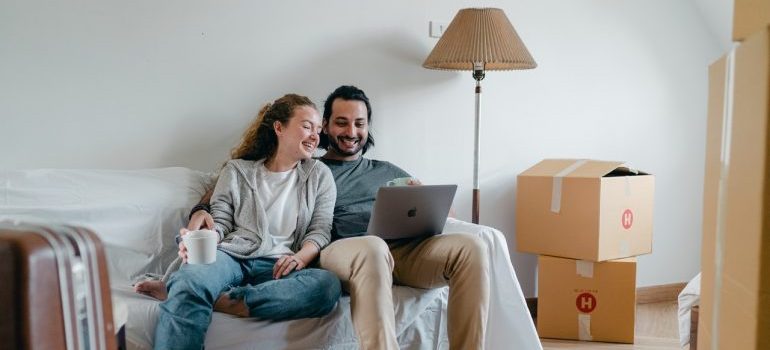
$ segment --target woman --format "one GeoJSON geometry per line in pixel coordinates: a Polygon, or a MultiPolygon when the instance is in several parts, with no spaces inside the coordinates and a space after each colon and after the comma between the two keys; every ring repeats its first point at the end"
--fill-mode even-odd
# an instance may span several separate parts
{"type": "MultiPolygon", "coordinates": [[[[215,301],[224,291],[230,290],[217,300],[217,305],[233,314],[275,320],[323,316],[332,310],[340,296],[340,282],[332,273],[320,269],[306,268],[329,242],[336,188],[330,170],[320,162],[311,158],[319,142],[321,119],[314,104],[306,97],[288,94],[262,108],[256,121],[246,131],[240,146],[233,151],[232,158],[222,169],[211,199],[211,212],[219,239],[216,261],[208,265],[183,264],[167,281],[168,297],[161,303],[155,338],[155,349],[182,348],[200,348],[203,344],[215,301]]],[[[181,242],[179,256],[186,260],[185,246],[181,242]]],[[[162,281],[153,288],[163,287],[162,281]]],[[[143,292],[138,284],[137,291],[143,292]]]]}

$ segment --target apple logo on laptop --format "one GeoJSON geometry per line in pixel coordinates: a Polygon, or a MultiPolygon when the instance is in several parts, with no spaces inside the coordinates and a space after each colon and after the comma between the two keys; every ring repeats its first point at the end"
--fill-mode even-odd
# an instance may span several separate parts
{"type": "Polygon", "coordinates": [[[410,209],[409,209],[407,213],[407,216],[410,217],[415,217],[417,214],[417,209],[418,208],[414,207],[410,209]]]}

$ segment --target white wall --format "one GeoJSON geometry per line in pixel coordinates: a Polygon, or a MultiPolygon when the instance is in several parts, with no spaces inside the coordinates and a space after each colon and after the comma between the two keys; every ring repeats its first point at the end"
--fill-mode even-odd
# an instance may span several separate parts
{"type": "Polygon", "coordinates": [[[729,51],[732,44],[732,32],[734,12],[735,0],[692,0],[695,6],[700,12],[712,34],[723,51],[729,51]]]}
{"type": "MultiPolygon", "coordinates": [[[[437,39],[428,38],[428,20],[450,21],[459,8],[480,5],[474,1],[403,0],[391,1],[149,1],[81,1],[1,0],[0,13],[0,168],[132,168],[182,166],[210,171],[221,163],[261,104],[289,91],[306,94],[319,103],[337,85],[352,83],[365,89],[373,101],[376,147],[370,156],[393,161],[428,183],[459,183],[455,206],[461,218],[469,220],[472,169],[473,81],[469,72],[429,71],[420,66],[437,39]]],[[[698,271],[708,62],[719,55],[719,47],[691,2],[660,0],[515,0],[484,3],[504,9],[540,66],[532,71],[488,72],[484,85],[482,128],[481,222],[505,231],[526,295],[534,294],[535,256],[515,253],[514,211],[515,175],[545,157],[573,157],[621,160],[657,175],[654,253],[639,259],[638,280],[640,286],[687,281],[698,271]]]]}

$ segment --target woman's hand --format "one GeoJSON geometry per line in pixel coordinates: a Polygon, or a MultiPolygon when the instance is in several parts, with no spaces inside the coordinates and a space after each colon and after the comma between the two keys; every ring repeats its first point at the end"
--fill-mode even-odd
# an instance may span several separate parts
{"type": "Polygon", "coordinates": [[[300,270],[306,267],[307,263],[303,261],[296,255],[282,255],[276,262],[274,266],[273,273],[273,279],[279,279],[284,276],[288,275],[291,271],[300,270]]]}
{"type": "Polygon", "coordinates": [[[204,210],[199,210],[191,215],[187,228],[187,229],[192,231],[196,230],[205,229],[214,230],[214,222],[213,218],[210,213],[204,210]]]}
{"type": "Polygon", "coordinates": [[[191,231],[185,228],[181,228],[179,234],[179,241],[178,246],[179,250],[178,251],[178,256],[183,259],[183,263],[187,263],[187,251],[186,247],[184,243],[183,236],[190,232],[191,231]]]}
{"type": "Polygon", "coordinates": [[[192,231],[204,229],[214,230],[214,223],[213,218],[210,213],[204,210],[199,210],[194,212],[190,218],[187,228],[180,229],[180,239],[178,244],[179,248],[178,255],[182,258],[184,263],[187,263],[187,250],[183,240],[181,238],[186,234],[192,231]]]}

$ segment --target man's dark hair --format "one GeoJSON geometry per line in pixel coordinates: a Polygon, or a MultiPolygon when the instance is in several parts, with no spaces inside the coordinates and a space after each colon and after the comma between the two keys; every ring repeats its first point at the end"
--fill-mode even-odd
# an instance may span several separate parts
{"type": "MultiPolygon", "coordinates": [[[[324,104],[323,117],[323,121],[329,124],[332,111],[332,107],[334,100],[338,99],[360,101],[365,104],[367,111],[367,120],[368,124],[371,124],[372,109],[368,98],[363,90],[351,85],[343,85],[334,90],[327,98],[324,104]]],[[[366,142],[362,149],[362,154],[365,154],[368,149],[374,145],[374,139],[369,129],[366,142]]],[[[323,132],[320,136],[319,148],[328,149],[329,145],[328,135],[323,132]]]]}

